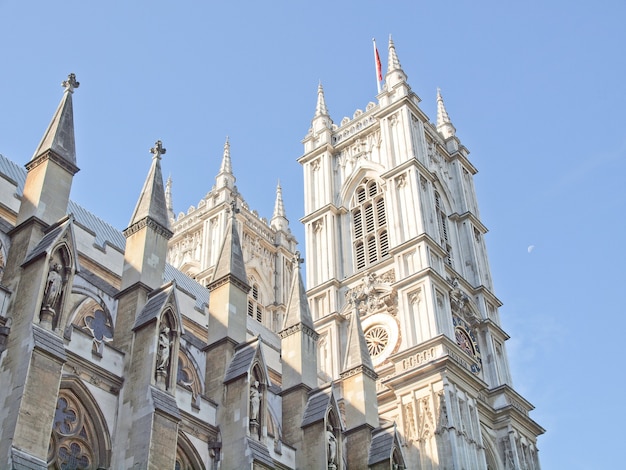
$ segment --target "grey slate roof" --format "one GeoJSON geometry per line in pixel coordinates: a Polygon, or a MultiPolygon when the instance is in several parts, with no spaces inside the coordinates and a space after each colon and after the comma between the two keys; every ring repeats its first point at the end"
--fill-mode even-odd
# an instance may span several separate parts
{"type": "Polygon", "coordinates": [[[75,221],[78,225],[95,235],[95,244],[102,249],[107,244],[117,249],[121,252],[124,252],[126,239],[121,232],[106,222],[96,216],[70,199],[68,206],[68,212],[74,215],[75,221]]]}
{"type": "Polygon", "coordinates": [[[195,307],[202,311],[205,305],[208,305],[209,299],[209,290],[188,276],[178,270],[166,262],[163,279],[165,283],[174,280],[178,287],[195,297],[196,303],[195,307]]]}
{"type": "Polygon", "coordinates": [[[41,240],[30,253],[29,253],[24,261],[24,265],[25,264],[32,260],[37,258],[41,255],[47,252],[55,242],[57,238],[66,227],[67,222],[58,226],[44,236],[41,240]]]}
{"type": "Polygon", "coordinates": [[[224,378],[224,383],[226,384],[246,374],[250,369],[258,348],[259,346],[258,339],[256,339],[242,346],[237,350],[226,371],[224,378]]]}
{"type": "Polygon", "coordinates": [[[304,411],[301,427],[303,427],[320,421],[324,419],[331,402],[332,387],[328,387],[330,388],[314,390],[311,392],[304,411]]]}
{"type": "MultiPolygon", "coordinates": [[[[125,247],[125,238],[121,232],[109,224],[93,214],[75,202],[70,200],[68,207],[68,213],[74,214],[75,222],[82,227],[95,234],[96,238],[96,243],[103,248],[106,243],[123,252],[125,247]]],[[[26,177],[26,169],[0,154],[0,173],[11,180],[16,184],[16,195],[22,196],[26,177]]]]}
{"type": "Polygon", "coordinates": [[[375,430],[373,434],[369,450],[368,465],[372,465],[386,460],[390,461],[394,441],[393,428],[389,429],[381,430],[375,430]]]}
{"type": "Polygon", "coordinates": [[[170,295],[174,286],[173,285],[159,292],[151,298],[148,301],[137,318],[134,325],[133,330],[137,329],[153,320],[157,319],[163,307],[170,295]]]}
{"type": "Polygon", "coordinates": [[[65,362],[67,358],[63,341],[60,337],[47,330],[42,328],[37,325],[33,325],[33,336],[35,347],[36,347],[65,362]]]}
{"type": "Polygon", "coordinates": [[[17,194],[21,195],[25,184],[26,172],[25,168],[19,165],[0,154],[0,173],[17,185],[17,194]]]}
{"type": "Polygon", "coordinates": [[[274,463],[269,451],[266,446],[262,443],[248,437],[247,440],[248,448],[254,460],[267,466],[270,468],[274,468],[274,463]]]}
{"type": "Polygon", "coordinates": [[[81,269],[77,275],[84,279],[95,287],[111,297],[115,297],[119,291],[119,290],[101,278],[85,268],[81,266],[81,269]]]}
{"type": "Polygon", "coordinates": [[[173,396],[152,386],[150,388],[151,396],[154,408],[156,410],[162,411],[179,420],[181,419],[180,411],[177,405],[176,400],[173,396]]]}

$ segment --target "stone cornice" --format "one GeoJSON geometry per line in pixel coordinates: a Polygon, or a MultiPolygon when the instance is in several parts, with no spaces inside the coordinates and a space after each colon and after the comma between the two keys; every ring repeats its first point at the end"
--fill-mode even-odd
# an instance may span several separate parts
{"type": "Polygon", "coordinates": [[[160,224],[150,217],[144,217],[144,218],[133,224],[127,228],[123,231],[123,235],[128,238],[142,229],[146,227],[153,229],[158,235],[160,235],[169,240],[173,236],[173,232],[168,229],[160,224]]]}
{"type": "Polygon", "coordinates": [[[225,276],[221,277],[221,278],[211,282],[207,286],[207,290],[212,291],[226,284],[231,283],[239,288],[246,293],[250,292],[251,286],[230,273],[225,276]]]}
{"type": "Polygon", "coordinates": [[[54,151],[49,149],[31,160],[25,166],[29,172],[36,167],[49,160],[55,163],[61,167],[66,171],[72,175],[76,174],[80,170],[77,166],[60,156],[54,151]]]}
{"type": "Polygon", "coordinates": [[[340,373],[340,379],[344,380],[353,376],[361,373],[374,380],[378,380],[378,375],[374,371],[367,367],[361,365],[345,371],[340,373]]]}
{"type": "Polygon", "coordinates": [[[313,329],[307,326],[302,323],[298,323],[279,332],[279,336],[283,339],[296,333],[302,331],[306,335],[310,337],[315,341],[317,341],[320,335],[313,329]]]}

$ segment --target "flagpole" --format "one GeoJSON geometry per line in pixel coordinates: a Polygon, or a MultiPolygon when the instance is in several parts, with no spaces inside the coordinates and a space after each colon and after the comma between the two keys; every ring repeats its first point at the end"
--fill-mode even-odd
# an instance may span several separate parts
{"type": "Polygon", "coordinates": [[[381,85],[380,83],[382,79],[382,71],[380,59],[376,45],[375,38],[372,39],[373,45],[375,61],[375,67],[376,77],[377,89],[379,95],[381,92],[381,85]]]}

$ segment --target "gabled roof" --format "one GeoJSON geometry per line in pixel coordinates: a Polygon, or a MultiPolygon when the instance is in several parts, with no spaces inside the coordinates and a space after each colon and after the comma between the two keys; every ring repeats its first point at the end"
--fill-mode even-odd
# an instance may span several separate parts
{"type": "Polygon", "coordinates": [[[395,424],[382,428],[375,429],[372,433],[372,440],[370,446],[368,460],[368,465],[374,465],[380,462],[390,461],[393,456],[394,449],[398,449],[404,460],[404,457],[401,452],[401,448],[397,433],[396,427],[395,424]]]}
{"type": "Polygon", "coordinates": [[[182,322],[180,316],[176,295],[176,286],[174,281],[171,285],[155,293],[147,302],[136,319],[133,330],[135,330],[157,319],[158,319],[166,304],[172,304],[174,311],[174,315],[178,317],[176,320],[182,332],[182,322]]]}
{"type": "Polygon", "coordinates": [[[334,394],[334,384],[332,383],[329,385],[320,389],[313,390],[309,393],[309,397],[303,415],[301,427],[304,427],[315,423],[324,420],[329,409],[334,408],[338,416],[340,416],[339,409],[334,394]]]}
{"type": "MultiPolygon", "coordinates": [[[[265,362],[263,358],[260,342],[260,339],[257,337],[246,343],[239,346],[234,355],[225,373],[224,380],[225,385],[250,372],[255,358],[260,355],[262,366],[265,368],[265,362]]],[[[264,371],[267,378],[268,376],[267,371],[264,371]]]]}
{"type": "Polygon", "coordinates": [[[31,251],[26,257],[22,265],[24,265],[48,253],[54,246],[65,234],[69,232],[69,236],[68,236],[75,265],[74,270],[79,272],[78,260],[76,254],[77,253],[73,231],[73,224],[74,220],[71,215],[57,226],[52,228],[31,251]]]}

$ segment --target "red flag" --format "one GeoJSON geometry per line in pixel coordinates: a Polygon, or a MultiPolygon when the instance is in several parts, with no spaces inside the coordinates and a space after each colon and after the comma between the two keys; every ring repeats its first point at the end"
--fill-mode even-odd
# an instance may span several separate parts
{"type": "Polygon", "coordinates": [[[376,66],[377,76],[379,81],[382,81],[382,68],[380,59],[379,54],[374,42],[375,56],[376,66]]]}

